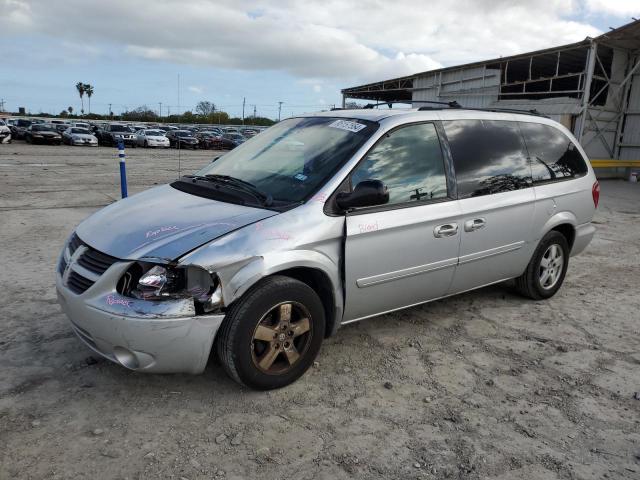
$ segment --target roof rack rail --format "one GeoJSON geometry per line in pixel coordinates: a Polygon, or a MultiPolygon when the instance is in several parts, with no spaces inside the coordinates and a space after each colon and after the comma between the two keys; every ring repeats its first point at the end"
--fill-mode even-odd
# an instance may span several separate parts
{"type": "MultiPolygon", "coordinates": [[[[404,100],[400,101],[396,101],[382,102],[364,105],[363,109],[372,109],[377,106],[382,105],[388,105],[391,109],[391,105],[397,103],[405,104],[424,103],[446,106],[450,108],[461,108],[460,104],[456,101],[445,102],[441,101],[414,100],[413,100],[404,100]]],[[[420,107],[425,109],[429,109],[429,107],[420,107]]]]}
{"type": "Polygon", "coordinates": [[[503,113],[512,113],[530,115],[543,117],[548,118],[547,116],[539,112],[535,109],[524,110],[522,109],[500,108],[483,107],[461,107],[466,110],[481,111],[503,113]]]}

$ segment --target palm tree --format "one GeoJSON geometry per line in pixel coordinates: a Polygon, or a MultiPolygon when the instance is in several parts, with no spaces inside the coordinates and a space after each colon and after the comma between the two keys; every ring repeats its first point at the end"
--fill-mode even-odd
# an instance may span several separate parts
{"type": "Polygon", "coordinates": [[[83,95],[84,97],[85,89],[85,84],[81,83],[83,82],[79,82],[76,84],[76,88],[78,91],[79,95],[81,99],[81,105],[82,103],[81,109],[81,113],[84,114],[83,95]]]}
{"type": "Polygon", "coordinates": [[[91,113],[90,106],[90,99],[94,92],[94,88],[92,85],[88,84],[84,84],[84,90],[88,98],[88,111],[89,115],[91,113]]]}
{"type": "Polygon", "coordinates": [[[73,111],[73,107],[71,106],[70,105],[67,109],[69,113],[69,115],[72,115],[73,111]]]}

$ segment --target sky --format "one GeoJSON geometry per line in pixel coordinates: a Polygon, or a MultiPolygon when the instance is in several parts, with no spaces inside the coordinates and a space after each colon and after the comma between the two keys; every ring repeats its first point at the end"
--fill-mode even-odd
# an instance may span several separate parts
{"type": "Polygon", "coordinates": [[[0,68],[0,99],[9,112],[24,106],[30,113],[57,113],[71,105],[78,112],[82,106],[74,84],[81,82],[95,86],[90,111],[97,113],[119,113],[145,105],[164,114],[194,109],[198,101],[207,100],[233,115],[241,115],[244,97],[246,113],[278,118],[278,102],[282,102],[282,117],[340,106],[342,88],[447,66],[520,53],[581,40],[630,22],[632,16],[640,18],[640,0],[627,0],[298,0],[107,0],[0,0],[0,43],[3,47],[0,68]]]}

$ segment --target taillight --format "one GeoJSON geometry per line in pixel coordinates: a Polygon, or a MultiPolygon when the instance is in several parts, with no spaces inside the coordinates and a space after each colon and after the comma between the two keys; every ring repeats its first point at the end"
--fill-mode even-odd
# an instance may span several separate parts
{"type": "Polygon", "coordinates": [[[592,196],[595,208],[599,207],[598,206],[600,194],[600,186],[598,181],[596,180],[593,185],[592,188],[592,196]]]}

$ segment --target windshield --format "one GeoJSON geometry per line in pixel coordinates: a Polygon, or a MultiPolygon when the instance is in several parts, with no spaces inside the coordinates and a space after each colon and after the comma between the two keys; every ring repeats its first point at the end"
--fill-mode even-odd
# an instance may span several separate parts
{"type": "Polygon", "coordinates": [[[162,136],[164,135],[163,132],[162,132],[158,130],[145,130],[145,132],[144,132],[146,136],[162,136]]]}
{"type": "Polygon", "coordinates": [[[110,127],[110,131],[113,132],[130,132],[129,128],[123,125],[111,125],[110,127]]]}
{"type": "Polygon", "coordinates": [[[32,131],[51,131],[52,129],[53,128],[47,125],[33,125],[32,127],[32,131]]]}
{"type": "Polygon", "coordinates": [[[290,203],[303,201],[312,194],[345,162],[352,156],[377,129],[378,123],[362,120],[351,120],[326,117],[309,117],[284,120],[254,137],[198,172],[198,175],[227,175],[250,183],[259,189],[271,195],[275,201],[290,203]]]}
{"type": "Polygon", "coordinates": [[[82,128],[72,128],[71,131],[71,133],[76,134],[82,134],[89,135],[91,134],[89,130],[82,128]]]}
{"type": "Polygon", "coordinates": [[[193,133],[189,131],[177,131],[174,133],[178,136],[183,137],[189,137],[193,136],[193,133]]]}

